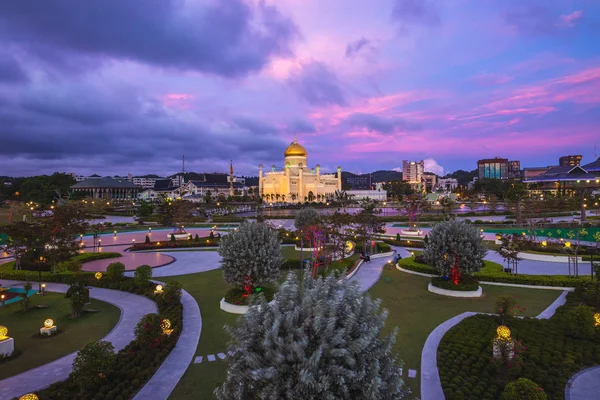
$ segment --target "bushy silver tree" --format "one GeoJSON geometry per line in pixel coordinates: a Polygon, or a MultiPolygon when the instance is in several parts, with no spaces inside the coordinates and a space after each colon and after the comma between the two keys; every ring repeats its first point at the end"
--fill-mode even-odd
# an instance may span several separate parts
{"type": "Polygon", "coordinates": [[[316,400],[341,399],[364,400],[387,400],[403,398],[405,393],[398,360],[391,348],[395,340],[396,332],[384,337],[383,333],[387,312],[380,310],[380,303],[361,293],[357,284],[331,277],[315,279],[306,273],[301,286],[294,274],[290,273],[278,291],[273,302],[267,303],[261,294],[235,327],[225,327],[233,340],[230,350],[234,352],[230,360],[226,379],[223,385],[214,391],[219,400],[246,400],[253,399],[270,400],[291,399],[316,400]]]}
{"type": "Polygon", "coordinates": [[[280,275],[280,267],[283,261],[280,243],[277,232],[264,223],[244,223],[236,230],[226,235],[221,239],[218,251],[222,258],[221,262],[224,281],[249,291],[259,284],[277,281],[280,275]]]}
{"type": "Polygon", "coordinates": [[[428,236],[428,240],[425,245],[424,253],[427,263],[433,266],[441,276],[450,276],[456,284],[462,275],[469,275],[480,270],[483,265],[483,259],[487,253],[487,248],[483,242],[479,230],[465,222],[454,220],[437,223],[433,228],[428,236]]]}
{"type": "Polygon", "coordinates": [[[294,224],[297,230],[302,231],[307,227],[317,225],[319,222],[321,217],[319,213],[316,209],[309,207],[301,209],[297,212],[295,219],[294,224]]]}

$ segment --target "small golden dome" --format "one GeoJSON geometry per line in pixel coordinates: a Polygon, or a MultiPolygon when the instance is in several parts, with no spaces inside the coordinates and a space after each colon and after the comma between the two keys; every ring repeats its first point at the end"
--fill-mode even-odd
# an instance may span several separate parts
{"type": "Polygon", "coordinates": [[[307,153],[306,149],[295,140],[288,146],[289,147],[285,150],[284,155],[286,157],[293,156],[297,156],[306,157],[307,153]]]}

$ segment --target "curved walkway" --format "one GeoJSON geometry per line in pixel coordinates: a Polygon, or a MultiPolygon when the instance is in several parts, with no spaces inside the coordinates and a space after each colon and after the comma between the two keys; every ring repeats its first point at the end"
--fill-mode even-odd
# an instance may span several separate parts
{"type": "Polygon", "coordinates": [[[568,382],[565,389],[565,400],[587,400],[598,399],[600,396],[600,366],[595,366],[579,372],[572,377],[568,382]]]}
{"type": "Polygon", "coordinates": [[[121,253],[122,257],[95,260],[87,262],[82,265],[82,270],[85,271],[94,272],[98,271],[105,272],[107,268],[111,263],[117,262],[124,263],[126,271],[132,271],[141,265],[148,265],[154,268],[156,268],[167,265],[175,261],[174,257],[169,256],[162,252],[128,252],[124,251],[130,246],[117,246],[113,247],[102,247],[100,252],[117,252],[121,253]]]}
{"type": "MultiPolygon", "coordinates": [[[[445,398],[443,392],[437,364],[437,351],[440,343],[444,335],[452,328],[466,318],[479,314],[476,312],[465,312],[450,319],[437,326],[428,336],[422,351],[421,364],[421,400],[437,400],[445,398]]],[[[536,317],[536,319],[547,319],[554,315],[556,309],[565,303],[568,291],[564,291],[552,304],[536,317]]],[[[580,398],[576,400],[583,400],[587,398],[580,398]]]]}
{"type": "Polygon", "coordinates": [[[360,289],[364,292],[368,290],[377,283],[382,274],[383,268],[387,263],[391,257],[390,256],[375,258],[374,259],[372,255],[372,261],[368,263],[363,262],[357,271],[350,279],[351,282],[356,281],[359,283],[360,289]]]}
{"type": "MultiPolygon", "coordinates": [[[[214,269],[219,268],[220,264],[221,258],[217,251],[174,251],[172,252],[163,252],[162,254],[173,258],[176,260],[167,266],[153,268],[153,278],[173,276],[205,272],[214,269]]],[[[133,271],[128,271],[124,274],[127,276],[133,276],[133,271]]]]}
{"type": "MultiPolygon", "coordinates": [[[[102,339],[112,343],[116,351],[121,350],[134,339],[134,328],[142,316],[149,313],[154,313],[158,311],[155,303],[148,298],[126,292],[91,287],[89,297],[118,306],[121,311],[121,315],[117,324],[109,334],[102,339]]],[[[72,364],[77,352],[70,354],[52,362],[0,381],[0,398],[7,399],[20,396],[29,392],[36,392],[56,382],[67,379],[72,369],[72,364]]],[[[46,290],[53,292],[66,293],[69,285],[54,283],[46,283],[46,290]]],[[[3,285],[12,286],[22,285],[26,282],[20,281],[2,280],[3,285]]]]}

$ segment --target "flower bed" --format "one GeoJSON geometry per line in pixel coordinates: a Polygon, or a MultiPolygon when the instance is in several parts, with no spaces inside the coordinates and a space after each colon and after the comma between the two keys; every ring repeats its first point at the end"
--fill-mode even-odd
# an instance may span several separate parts
{"type": "Polygon", "coordinates": [[[248,297],[243,289],[237,288],[232,288],[226,293],[224,298],[227,303],[235,305],[249,305],[251,301],[253,295],[257,295],[263,293],[267,301],[271,301],[273,298],[276,291],[273,287],[269,285],[259,287],[255,288],[254,292],[248,297]]]}
{"type": "Polygon", "coordinates": [[[440,343],[437,356],[439,372],[444,393],[447,399],[475,398],[480,399],[499,399],[507,383],[518,378],[527,378],[540,385],[550,398],[563,398],[565,386],[569,378],[578,371],[589,366],[600,364],[600,332],[587,339],[573,337],[569,330],[570,325],[569,312],[579,305],[590,303],[586,291],[579,287],[573,292],[568,294],[566,304],[558,309],[555,315],[549,320],[510,318],[506,323],[510,328],[512,337],[522,343],[523,349],[513,363],[503,364],[492,361],[492,342],[496,335],[496,330],[500,324],[497,316],[477,315],[466,319],[448,331],[440,343]]]}
{"type": "Polygon", "coordinates": [[[447,290],[456,291],[477,291],[479,287],[479,283],[475,278],[471,277],[463,277],[458,284],[454,284],[446,277],[433,277],[431,280],[432,285],[435,287],[447,290]]]}
{"type": "Polygon", "coordinates": [[[179,296],[174,295],[168,296],[166,292],[161,297],[154,294],[155,285],[149,282],[146,286],[140,287],[136,285],[133,278],[123,278],[117,281],[110,281],[106,279],[96,280],[90,277],[88,284],[92,286],[126,291],[143,295],[157,302],[160,317],[170,320],[173,332],[156,345],[150,346],[143,346],[135,340],[129,343],[125,348],[118,352],[109,372],[102,380],[101,384],[87,387],[84,394],[71,378],[54,384],[43,390],[36,393],[41,400],[61,398],[62,399],[79,399],[83,398],[121,400],[132,398],[135,394],[154,374],[176,344],[183,326],[183,308],[179,296]]]}

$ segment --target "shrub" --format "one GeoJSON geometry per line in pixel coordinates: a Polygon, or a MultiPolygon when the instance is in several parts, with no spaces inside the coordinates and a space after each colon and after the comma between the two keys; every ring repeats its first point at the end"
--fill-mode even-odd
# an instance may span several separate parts
{"type": "Polygon", "coordinates": [[[376,248],[378,253],[392,252],[390,251],[392,251],[390,246],[388,244],[381,242],[376,242],[376,248]]]}
{"type": "Polygon", "coordinates": [[[452,220],[436,224],[428,235],[429,239],[425,246],[424,254],[428,264],[434,267],[440,276],[450,276],[452,282],[457,285],[462,275],[469,275],[480,270],[483,265],[483,259],[487,252],[487,247],[485,246],[478,230],[469,224],[455,220],[452,220]]]}
{"type": "Polygon", "coordinates": [[[505,325],[508,320],[516,315],[517,311],[522,309],[518,308],[516,299],[510,295],[498,296],[495,303],[495,308],[494,312],[499,315],[501,324],[505,325]]]}
{"type": "Polygon", "coordinates": [[[400,234],[398,232],[396,235],[396,239],[394,240],[399,241],[401,240],[400,234]]]}
{"type": "Polygon", "coordinates": [[[544,400],[548,398],[546,394],[541,387],[540,387],[534,382],[525,378],[520,378],[511,382],[506,385],[501,398],[503,400],[544,400]]]}
{"type": "Polygon", "coordinates": [[[220,246],[218,251],[222,258],[221,262],[224,280],[229,283],[239,288],[243,288],[249,293],[258,285],[270,282],[275,282],[279,277],[279,272],[283,259],[277,232],[264,223],[243,223],[238,229],[223,237],[220,242],[220,246]]]}
{"type": "Polygon", "coordinates": [[[111,342],[104,341],[96,341],[98,342],[88,343],[83,349],[79,351],[73,362],[73,371],[69,377],[75,385],[79,387],[80,392],[92,389],[100,384],[110,372],[115,358],[114,348],[111,342]]]}
{"type": "Polygon", "coordinates": [[[475,291],[479,289],[479,284],[477,280],[472,277],[466,276],[457,284],[455,284],[447,278],[443,277],[435,277],[431,278],[431,282],[433,286],[444,289],[448,290],[463,291],[475,291]]]}
{"type": "Polygon", "coordinates": [[[108,279],[118,281],[122,279],[124,275],[125,269],[125,267],[123,263],[119,262],[116,262],[109,264],[106,270],[106,274],[108,279]]]}
{"type": "Polygon", "coordinates": [[[134,278],[135,284],[139,287],[143,287],[148,285],[148,283],[152,276],[152,269],[153,268],[148,265],[142,265],[138,267],[137,267],[134,273],[134,278]]]}
{"type": "Polygon", "coordinates": [[[182,293],[182,285],[177,281],[171,281],[167,282],[164,288],[164,292],[163,296],[166,301],[175,303],[180,301],[182,293]]]}
{"type": "Polygon", "coordinates": [[[31,282],[26,282],[24,285],[24,292],[21,294],[22,298],[21,302],[22,304],[23,311],[27,311],[29,306],[30,300],[29,290],[31,290],[32,286],[31,282]]]}
{"type": "Polygon", "coordinates": [[[214,233],[211,229],[209,236],[209,239],[214,239],[215,237],[214,233]]]}
{"type": "Polygon", "coordinates": [[[414,262],[425,265],[427,265],[427,262],[425,257],[424,254],[421,254],[414,256],[414,262]]]}
{"type": "Polygon", "coordinates": [[[151,314],[147,314],[143,317],[140,320],[136,326],[134,331],[138,344],[143,347],[158,347],[164,338],[163,331],[160,324],[161,324],[162,318],[157,314],[153,313],[151,314]]]}
{"type": "Polygon", "coordinates": [[[196,233],[194,240],[197,242],[200,241],[200,238],[198,234],[196,233]]]}
{"type": "Polygon", "coordinates": [[[593,337],[595,333],[595,325],[594,316],[595,312],[592,307],[585,305],[579,305],[568,311],[567,317],[568,324],[567,328],[569,333],[573,338],[589,339],[593,337]]]}
{"type": "Polygon", "coordinates": [[[176,235],[172,234],[170,236],[170,240],[171,242],[175,242],[176,241],[175,236],[176,235]]]}
{"type": "Polygon", "coordinates": [[[69,288],[66,293],[65,298],[70,299],[72,310],[72,317],[79,317],[84,307],[89,301],[89,289],[84,280],[79,281],[71,284],[69,288]]]}
{"type": "Polygon", "coordinates": [[[82,264],[80,261],[74,260],[69,260],[62,263],[61,262],[61,266],[71,272],[77,272],[81,270],[82,264]]]}
{"type": "Polygon", "coordinates": [[[145,238],[145,242],[146,244],[150,244],[151,242],[149,235],[146,235],[145,238]]]}

